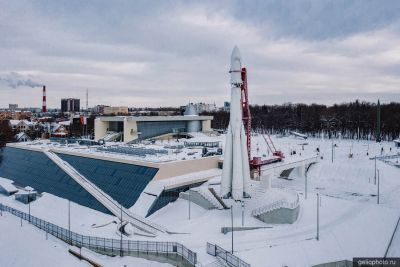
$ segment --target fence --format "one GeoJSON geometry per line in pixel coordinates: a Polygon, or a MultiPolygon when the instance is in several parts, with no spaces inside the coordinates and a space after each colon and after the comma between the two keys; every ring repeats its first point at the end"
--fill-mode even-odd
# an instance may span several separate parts
{"type": "Polygon", "coordinates": [[[191,266],[195,266],[197,262],[197,254],[179,243],[175,242],[142,241],[121,240],[81,235],[36,217],[2,204],[0,204],[1,211],[6,211],[24,220],[28,221],[33,225],[62,240],[72,245],[79,247],[84,247],[102,254],[111,255],[135,255],[140,256],[144,254],[147,255],[151,254],[152,255],[163,256],[169,259],[176,260],[179,258],[187,265],[191,266]]]}
{"type": "Polygon", "coordinates": [[[375,156],[370,158],[371,160],[376,159],[380,160],[387,164],[395,167],[400,168],[400,165],[398,161],[399,161],[400,157],[400,153],[393,155],[375,156]]]}
{"type": "Polygon", "coordinates": [[[251,267],[251,265],[245,262],[236,256],[216,245],[211,244],[207,242],[207,253],[213,256],[215,256],[225,261],[229,266],[234,267],[251,267]]]}

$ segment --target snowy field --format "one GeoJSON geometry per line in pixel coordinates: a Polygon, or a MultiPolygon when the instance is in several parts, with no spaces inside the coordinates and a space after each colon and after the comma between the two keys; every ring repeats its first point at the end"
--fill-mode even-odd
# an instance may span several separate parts
{"type": "MultiPolygon", "coordinates": [[[[280,138],[272,137],[276,147],[285,153],[285,162],[291,162],[304,158],[318,155],[320,159],[318,163],[311,166],[308,173],[308,196],[305,200],[305,178],[297,176],[297,172],[292,172],[288,179],[276,178],[272,179],[272,187],[284,189],[300,195],[300,216],[294,224],[286,225],[268,225],[251,216],[251,209],[276,195],[273,190],[265,192],[258,181],[252,182],[253,200],[246,200],[244,226],[269,226],[270,228],[238,232],[234,232],[234,253],[252,266],[312,266],[316,264],[341,260],[350,260],[354,257],[383,257],[386,251],[400,215],[400,169],[379,160],[376,161],[376,167],[379,171],[380,183],[380,205],[377,204],[377,187],[375,183],[375,161],[371,157],[388,154],[393,155],[400,152],[392,143],[378,143],[362,141],[334,140],[334,155],[332,163],[332,141],[317,139],[302,140],[289,137],[280,138]],[[320,239],[316,241],[316,193],[321,194],[320,219],[320,239]],[[295,150],[296,154],[291,156],[290,152],[295,150]]],[[[206,210],[192,203],[189,221],[189,201],[180,199],[148,217],[171,231],[182,233],[174,235],[162,234],[150,240],[177,241],[198,253],[198,260],[204,267],[216,260],[206,253],[206,242],[216,244],[229,251],[231,247],[231,234],[221,234],[221,227],[230,226],[230,210],[206,210]]],[[[50,250],[67,262],[66,266],[78,266],[79,262],[68,254],[66,245],[55,239],[45,241],[45,233],[31,227],[24,222],[24,227],[19,227],[19,221],[9,214],[0,218],[0,226],[5,235],[0,235],[0,251],[8,250],[7,257],[0,257],[0,266],[23,266],[26,260],[32,257],[32,261],[38,260],[35,254],[39,245],[44,247],[39,251],[50,250]]],[[[83,234],[88,234],[93,236],[119,238],[116,228],[116,218],[73,203],[71,203],[71,230],[83,234]]],[[[31,204],[31,214],[64,227],[68,226],[68,201],[45,193],[42,197],[31,204]]],[[[128,266],[158,266],[145,261],[137,264],[127,262],[139,259],[128,257],[121,259],[95,256],[94,260],[105,261],[105,266],[123,266],[122,261],[126,259],[128,266]]],[[[269,156],[264,141],[260,136],[253,136],[252,156],[269,156]]],[[[233,204],[234,226],[241,226],[242,218],[242,209],[240,203],[227,201],[228,206],[233,204]]],[[[11,197],[0,195],[0,202],[27,212],[28,206],[16,201],[11,197]]],[[[400,227],[388,251],[388,256],[400,256],[400,227]]],[[[149,240],[140,236],[130,236],[131,240],[149,240]]],[[[211,185],[218,191],[219,185],[211,185]]],[[[40,266],[53,266],[44,263],[40,266]]],[[[216,183],[215,179],[208,183],[216,183]]]]}
{"type": "MultiPolygon", "coordinates": [[[[50,235],[46,238],[46,233],[31,225],[27,222],[23,220],[22,227],[18,218],[8,213],[4,213],[0,218],[0,227],[1,231],[0,240],[0,266],[4,267],[21,266],[37,267],[50,266],[68,267],[75,266],[92,266],[85,261],[81,261],[68,253],[69,245],[50,235]]],[[[103,266],[118,267],[124,266],[131,267],[141,266],[146,267],[166,267],[170,265],[133,257],[110,257],[98,254],[82,248],[82,255],[90,259],[103,266]]],[[[76,251],[80,251],[76,248],[72,248],[76,251]]]]}

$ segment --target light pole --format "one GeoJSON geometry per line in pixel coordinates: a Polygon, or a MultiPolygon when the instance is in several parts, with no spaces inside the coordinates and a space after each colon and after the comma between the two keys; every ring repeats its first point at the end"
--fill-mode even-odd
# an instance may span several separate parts
{"type": "Polygon", "coordinates": [[[242,228],[244,225],[244,217],[245,205],[244,201],[241,202],[242,212],[242,228]]]}
{"type": "Polygon", "coordinates": [[[231,252],[233,256],[233,243],[234,245],[233,236],[233,231],[234,233],[233,224],[233,207],[231,204],[231,252]]]}
{"type": "Polygon", "coordinates": [[[320,201],[320,197],[318,192],[317,195],[317,241],[319,241],[319,213],[320,201]]]}
{"type": "Polygon", "coordinates": [[[322,123],[330,134],[329,135],[329,136],[332,140],[332,164],[334,160],[334,149],[333,134],[333,130],[337,129],[337,125],[338,127],[340,125],[340,121],[337,119],[333,117],[323,118],[321,120],[322,123]]]}
{"type": "Polygon", "coordinates": [[[121,234],[120,239],[120,255],[122,258],[123,254],[122,247],[123,242],[122,229],[122,221],[123,223],[122,216],[123,216],[122,211],[122,203],[121,206],[121,213],[120,217],[121,215],[120,223],[121,221],[120,236],[121,234]]]}
{"type": "Polygon", "coordinates": [[[378,176],[377,177],[377,204],[380,204],[380,173],[378,168],[377,172],[378,176]]]}
{"type": "Polygon", "coordinates": [[[191,218],[191,199],[190,188],[188,191],[188,201],[189,199],[188,203],[189,201],[188,205],[189,221],[191,218]]]}
{"type": "Polygon", "coordinates": [[[307,178],[307,171],[306,169],[304,175],[305,173],[305,198],[307,201],[307,192],[308,186],[307,181],[308,183],[307,178]]]}
{"type": "Polygon", "coordinates": [[[374,176],[374,182],[375,186],[376,184],[377,175],[376,177],[377,171],[376,166],[377,168],[376,161],[376,154],[374,160],[375,161],[374,176]]]}
{"type": "Polygon", "coordinates": [[[30,201],[31,196],[30,193],[31,195],[31,190],[29,190],[28,193],[28,206],[29,220],[28,220],[30,224],[31,220],[31,216],[30,201]]]}
{"type": "Polygon", "coordinates": [[[70,243],[72,243],[71,236],[71,228],[70,213],[70,200],[68,200],[68,223],[69,239],[70,243]]]}

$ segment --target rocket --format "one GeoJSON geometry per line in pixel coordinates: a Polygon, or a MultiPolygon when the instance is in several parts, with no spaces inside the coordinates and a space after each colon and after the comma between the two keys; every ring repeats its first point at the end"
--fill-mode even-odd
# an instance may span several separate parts
{"type": "Polygon", "coordinates": [[[245,132],[242,118],[241,91],[241,87],[243,83],[241,75],[242,70],[241,61],[241,56],[238,48],[235,46],[232,52],[231,59],[230,76],[231,92],[230,119],[225,141],[225,148],[223,164],[223,169],[221,181],[221,195],[223,198],[227,198],[231,197],[236,200],[241,200],[244,198],[250,197],[249,192],[249,187],[250,175],[245,132]]]}

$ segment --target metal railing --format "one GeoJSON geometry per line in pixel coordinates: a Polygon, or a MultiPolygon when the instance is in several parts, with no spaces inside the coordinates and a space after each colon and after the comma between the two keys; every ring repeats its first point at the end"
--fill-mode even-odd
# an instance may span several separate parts
{"type": "Polygon", "coordinates": [[[252,211],[252,216],[258,216],[264,213],[265,213],[281,208],[294,209],[298,207],[299,205],[299,196],[296,192],[296,200],[292,202],[287,201],[286,199],[282,199],[271,203],[267,205],[260,207],[252,211]]]}
{"type": "Polygon", "coordinates": [[[209,202],[210,202],[212,206],[213,206],[217,209],[223,209],[222,205],[217,201],[217,200],[211,193],[208,189],[207,187],[200,187],[196,188],[190,189],[198,193],[209,202]]]}
{"type": "Polygon", "coordinates": [[[371,157],[370,160],[378,159],[379,160],[387,164],[395,167],[400,168],[400,164],[398,163],[398,159],[400,159],[400,153],[396,153],[398,154],[391,155],[387,155],[371,157]],[[395,162],[391,160],[396,160],[396,162],[395,162]]]}
{"type": "Polygon", "coordinates": [[[146,254],[161,255],[174,260],[178,257],[180,257],[190,265],[195,266],[197,262],[197,254],[179,243],[175,242],[143,241],[122,240],[89,236],[79,234],[36,217],[13,208],[6,205],[0,204],[0,210],[8,212],[24,220],[28,221],[33,225],[62,240],[74,246],[80,247],[84,247],[102,254],[111,255],[133,255],[136,253],[139,258],[141,254],[146,254]]]}
{"type": "Polygon", "coordinates": [[[211,244],[207,242],[207,253],[213,256],[215,256],[224,261],[230,266],[233,267],[251,267],[251,265],[247,263],[238,257],[225,250],[217,245],[213,244],[211,244]]]}

